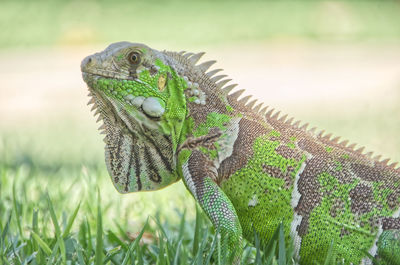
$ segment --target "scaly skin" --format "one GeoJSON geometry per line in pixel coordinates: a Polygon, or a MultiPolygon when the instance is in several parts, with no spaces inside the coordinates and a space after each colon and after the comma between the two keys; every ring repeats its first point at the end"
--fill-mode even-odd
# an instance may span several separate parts
{"type": "Polygon", "coordinates": [[[294,240],[296,259],[300,264],[323,263],[332,240],[334,255],[346,264],[372,264],[364,252],[369,253],[384,264],[400,264],[400,171],[392,165],[354,149],[354,145],[347,145],[347,141],[339,143],[337,138],[331,139],[331,135],[317,134],[296,122],[271,110],[261,109],[261,104],[255,106],[255,101],[248,102],[248,97],[238,100],[242,90],[229,94],[235,85],[226,86],[227,80],[215,75],[218,70],[206,72],[212,62],[195,65],[202,54],[166,52],[160,52],[141,44],[119,42],[111,45],[104,51],[84,58],[81,66],[83,77],[89,88],[91,99],[104,123],[102,129],[106,135],[106,164],[116,189],[123,193],[160,189],[182,178],[186,186],[220,232],[224,250],[238,263],[241,255],[242,236],[252,242],[255,230],[261,239],[261,244],[266,244],[281,221],[284,225],[287,241],[294,240]]]}

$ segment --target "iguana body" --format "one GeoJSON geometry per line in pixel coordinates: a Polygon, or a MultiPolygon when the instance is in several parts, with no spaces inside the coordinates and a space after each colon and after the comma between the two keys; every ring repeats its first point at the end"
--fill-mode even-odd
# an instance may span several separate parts
{"type": "Polygon", "coordinates": [[[224,85],[229,81],[222,76],[216,76],[217,70],[206,72],[212,62],[195,65],[202,54],[166,52],[160,52],[141,44],[122,42],[112,44],[105,51],[86,57],[81,64],[84,79],[87,83],[94,103],[104,123],[103,129],[106,134],[106,164],[115,187],[122,193],[159,189],[182,178],[186,186],[220,232],[229,252],[234,254],[237,262],[240,256],[242,236],[252,242],[256,232],[264,245],[268,240],[282,221],[288,244],[293,238],[298,263],[305,264],[324,261],[332,241],[334,254],[346,264],[371,264],[365,252],[388,264],[400,264],[400,171],[385,161],[380,161],[344,142],[339,143],[337,138],[331,140],[331,135],[315,132],[286,117],[248,101],[248,96],[238,100],[242,90],[229,94],[235,85],[224,85]]]}

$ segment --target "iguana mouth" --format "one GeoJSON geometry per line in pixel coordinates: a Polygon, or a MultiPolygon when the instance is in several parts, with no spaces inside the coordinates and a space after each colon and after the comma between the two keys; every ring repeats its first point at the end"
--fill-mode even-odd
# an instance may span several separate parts
{"type": "Polygon", "coordinates": [[[117,66],[113,60],[113,66],[112,70],[94,66],[92,65],[97,62],[96,58],[93,56],[88,56],[82,60],[81,65],[81,70],[83,77],[84,81],[87,82],[87,81],[90,76],[96,78],[108,78],[124,80],[134,80],[135,78],[127,73],[129,72],[124,71],[117,66]]]}
{"type": "Polygon", "coordinates": [[[82,70],[82,76],[86,83],[88,76],[91,76],[99,78],[106,78],[122,80],[134,80],[136,79],[132,76],[121,75],[121,73],[110,71],[102,69],[91,69],[91,71],[82,70]]]}

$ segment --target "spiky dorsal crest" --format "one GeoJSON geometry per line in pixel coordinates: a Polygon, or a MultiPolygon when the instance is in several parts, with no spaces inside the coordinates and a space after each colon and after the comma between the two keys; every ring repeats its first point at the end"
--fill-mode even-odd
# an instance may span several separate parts
{"type": "Polygon", "coordinates": [[[215,76],[209,79],[212,81],[215,82],[215,83],[224,78],[228,76],[226,75],[219,75],[215,76]]]}
{"type": "Polygon", "coordinates": [[[260,103],[254,107],[253,110],[254,112],[259,113],[263,105],[263,103],[260,103]]]}
{"type": "Polygon", "coordinates": [[[206,73],[207,76],[210,77],[214,76],[215,74],[221,71],[223,71],[223,69],[216,69],[212,70],[206,73]]]}
{"type": "Polygon", "coordinates": [[[300,120],[294,122],[294,118],[292,117],[288,119],[288,114],[281,115],[280,111],[276,111],[274,108],[269,109],[265,107],[260,111],[258,106],[256,111],[261,114],[265,115],[265,118],[270,122],[277,122],[285,125],[293,129],[308,133],[315,137],[320,141],[326,144],[338,147],[346,151],[363,157],[367,159],[373,160],[376,164],[380,166],[385,167],[390,170],[400,173],[400,167],[397,167],[398,163],[396,162],[389,164],[390,159],[385,159],[381,160],[381,155],[374,156],[373,152],[369,152],[365,153],[363,147],[356,149],[356,144],[354,143],[349,144],[349,140],[343,140],[339,137],[333,137],[332,133],[327,133],[323,130],[317,133],[316,132],[317,128],[315,127],[308,129],[309,124],[307,123],[302,124],[300,120]]]}
{"type": "Polygon", "coordinates": [[[238,103],[243,105],[247,105],[246,104],[248,101],[252,96],[250,95],[249,95],[242,97],[239,101],[238,99],[238,103]]]}
{"type": "Polygon", "coordinates": [[[322,142],[331,145],[339,147],[346,151],[371,159],[378,164],[400,173],[400,167],[396,168],[397,162],[388,165],[390,159],[385,159],[380,161],[381,157],[380,155],[373,157],[373,152],[364,153],[364,147],[357,148],[355,143],[349,144],[349,140],[344,140],[340,142],[340,137],[332,138],[332,133],[327,133],[323,130],[316,134],[317,127],[307,129],[309,125],[308,123],[301,124],[300,120],[294,121],[294,117],[288,118],[287,114],[281,116],[280,111],[275,111],[275,109],[271,109],[267,106],[263,107],[263,103],[259,103],[254,107],[257,100],[253,100],[249,102],[251,96],[245,96],[240,99],[239,98],[245,90],[243,89],[233,91],[237,84],[228,84],[231,80],[225,74],[215,75],[224,69],[214,69],[207,72],[207,71],[216,61],[212,60],[197,64],[200,59],[205,53],[201,52],[196,54],[183,51],[178,53],[172,52],[164,52],[179,62],[189,67],[184,75],[189,76],[194,72],[197,76],[193,76],[193,79],[200,80],[213,89],[219,90],[224,94],[230,97],[230,99],[245,107],[246,109],[264,117],[269,121],[278,122],[291,128],[297,130],[310,134],[318,139],[322,142]]]}
{"type": "Polygon", "coordinates": [[[232,85],[228,85],[223,88],[222,89],[223,92],[227,95],[238,85],[236,84],[230,84],[232,85]]]}
{"type": "Polygon", "coordinates": [[[254,106],[257,101],[257,99],[255,99],[251,101],[246,104],[246,107],[253,110],[254,112],[254,106]]]}
{"type": "Polygon", "coordinates": [[[238,99],[242,94],[245,90],[243,89],[239,89],[241,90],[238,90],[231,94],[230,95],[233,100],[238,100],[238,99]]]}

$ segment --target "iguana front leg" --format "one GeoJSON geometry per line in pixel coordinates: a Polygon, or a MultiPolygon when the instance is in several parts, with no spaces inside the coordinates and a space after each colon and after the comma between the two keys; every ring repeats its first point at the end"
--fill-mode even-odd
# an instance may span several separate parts
{"type": "Polygon", "coordinates": [[[214,226],[219,232],[221,236],[221,240],[222,258],[225,255],[233,259],[233,263],[239,264],[242,250],[242,229],[237,215],[232,203],[216,182],[217,176],[217,171],[211,159],[200,151],[196,150],[192,150],[190,155],[187,161],[183,163],[182,168],[183,179],[185,184],[196,200],[209,217],[214,226]]]}

